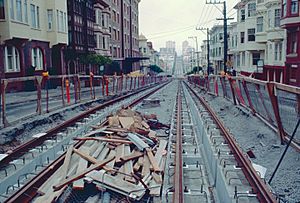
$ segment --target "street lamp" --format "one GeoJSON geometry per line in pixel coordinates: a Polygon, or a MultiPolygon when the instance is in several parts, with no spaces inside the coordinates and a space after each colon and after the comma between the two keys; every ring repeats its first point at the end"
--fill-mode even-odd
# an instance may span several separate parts
{"type": "Polygon", "coordinates": [[[192,39],[194,39],[196,43],[196,49],[197,63],[197,73],[199,73],[199,58],[198,43],[197,36],[192,36],[187,38],[192,39]]]}

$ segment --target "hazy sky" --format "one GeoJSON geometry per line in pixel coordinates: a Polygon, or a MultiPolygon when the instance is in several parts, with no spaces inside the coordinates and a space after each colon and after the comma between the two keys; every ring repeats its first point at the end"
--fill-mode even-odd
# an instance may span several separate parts
{"type": "MultiPolygon", "coordinates": [[[[166,41],[171,40],[176,41],[176,48],[179,53],[181,53],[181,45],[184,40],[188,40],[190,44],[195,47],[195,40],[188,39],[189,36],[198,36],[199,48],[202,40],[206,39],[206,34],[200,31],[196,30],[196,27],[207,27],[211,28],[214,24],[223,24],[222,20],[217,22],[216,18],[222,17],[221,11],[223,8],[222,4],[217,6],[206,4],[206,0],[141,0],[139,9],[140,33],[144,34],[148,40],[153,42],[154,48],[159,51],[159,47],[164,47],[166,41]]],[[[227,4],[227,12],[228,16],[236,18],[236,10],[232,7],[240,1],[238,0],[226,0],[227,4]]]]}

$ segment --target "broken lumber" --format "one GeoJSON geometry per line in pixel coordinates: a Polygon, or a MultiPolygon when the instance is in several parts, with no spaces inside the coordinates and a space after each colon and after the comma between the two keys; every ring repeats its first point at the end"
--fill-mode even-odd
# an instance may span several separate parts
{"type": "Polygon", "coordinates": [[[103,160],[96,164],[92,166],[91,166],[79,174],[77,174],[68,178],[61,183],[57,185],[53,186],[54,191],[60,190],[61,189],[65,186],[81,178],[82,178],[88,173],[92,171],[101,169],[104,166],[115,158],[116,157],[110,157],[108,158],[103,160]]]}
{"type": "Polygon", "coordinates": [[[146,148],[146,152],[150,162],[152,166],[154,171],[156,172],[160,172],[161,171],[159,166],[153,155],[152,150],[148,148],[146,148]]]}
{"type": "Polygon", "coordinates": [[[105,142],[119,143],[126,144],[132,144],[132,142],[130,141],[116,139],[112,139],[100,137],[86,137],[84,138],[74,138],[74,140],[84,141],[89,140],[93,140],[105,142]]]}

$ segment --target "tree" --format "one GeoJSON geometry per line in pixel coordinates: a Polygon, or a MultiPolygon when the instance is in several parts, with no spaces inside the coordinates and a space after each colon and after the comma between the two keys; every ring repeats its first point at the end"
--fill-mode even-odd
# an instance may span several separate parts
{"type": "Polygon", "coordinates": [[[155,65],[150,65],[149,68],[151,71],[158,73],[164,72],[159,66],[155,65]]]}
{"type": "Polygon", "coordinates": [[[111,64],[112,62],[113,61],[109,58],[108,57],[96,54],[83,54],[79,56],[79,58],[80,62],[86,65],[96,65],[100,66],[102,65],[111,64]]]}
{"type": "Polygon", "coordinates": [[[196,66],[191,70],[193,71],[188,72],[186,75],[196,74],[198,71],[202,71],[204,69],[201,67],[199,67],[199,70],[197,66],[196,66]]]}

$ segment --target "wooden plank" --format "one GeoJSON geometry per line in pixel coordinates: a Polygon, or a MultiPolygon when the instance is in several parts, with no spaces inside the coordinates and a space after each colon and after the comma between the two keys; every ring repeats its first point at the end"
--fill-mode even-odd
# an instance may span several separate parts
{"type": "MultiPolygon", "coordinates": [[[[163,153],[165,150],[167,146],[168,141],[167,140],[163,140],[161,139],[154,158],[155,160],[158,164],[159,165],[160,165],[163,155],[163,153]]],[[[161,168],[160,166],[160,170],[163,171],[164,169],[165,168],[161,168]]]]}
{"type": "Polygon", "coordinates": [[[144,156],[143,161],[142,176],[144,177],[148,174],[150,174],[150,162],[148,157],[145,153],[144,156]]]}
{"type": "Polygon", "coordinates": [[[117,128],[109,127],[106,129],[113,132],[117,132],[124,133],[128,132],[128,129],[122,128],[117,128]]]}
{"type": "Polygon", "coordinates": [[[152,176],[156,183],[158,184],[162,184],[162,175],[160,174],[155,173],[157,172],[152,172],[152,176]]]}
{"type": "MultiPolygon", "coordinates": [[[[132,174],[133,172],[133,165],[131,160],[130,160],[124,163],[124,172],[127,174],[132,174]]],[[[125,145],[124,149],[124,153],[125,157],[126,155],[130,155],[131,152],[130,147],[129,145],[125,145]]],[[[126,176],[123,178],[127,181],[134,183],[136,182],[134,178],[132,177],[126,176]]]]}
{"type": "Polygon", "coordinates": [[[100,143],[97,149],[93,152],[92,157],[97,158],[100,154],[106,145],[106,143],[100,143]]]}
{"type": "Polygon", "coordinates": [[[121,157],[125,156],[124,155],[124,149],[125,145],[123,144],[116,147],[116,163],[121,163],[122,162],[121,157]]]}
{"type": "Polygon", "coordinates": [[[108,122],[109,126],[119,126],[120,122],[119,121],[119,117],[117,116],[112,116],[108,118],[108,122]]]}
{"type": "Polygon", "coordinates": [[[134,164],[134,168],[132,169],[136,172],[139,171],[139,170],[143,164],[143,156],[141,157],[139,157],[137,162],[134,164]]]}
{"type": "Polygon", "coordinates": [[[146,152],[150,162],[152,166],[154,171],[157,172],[161,171],[159,166],[158,165],[157,161],[155,160],[151,149],[147,148],[146,147],[146,152]]]}
{"type": "Polygon", "coordinates": [[[89,140],[93,140],[105,142],[119,143],[126,144],[132,144],[132,142],[130,141],[116,139],[112,139],[100,137],[85,137],[83,138],[74,138],[74,140],[85,141],[89,140]]]}
{"type": "Polygon", "coordinates": [[[149,129],[151,127],[144,121],[141,122],[142,126],[143,126],[147,129],[149,129]]]}
{"type": "Polygon", "coordinates": [[[125,162],[129,161],[142,157],[144,154],[143,153],[138,151],[135,151],[131,154],[126,156],[120,157],[121,161],[125,162]]]}
{"type": "MultiPolygon", "coordinates": [[[[86,169],[88,165],[88,160],[87,162],[86,158],[80,158],[79,160],[77,169],[76,174],[79,174],[85,170],[86,170],[86,169]]],[[[73,189],[78,190],[83,190],[84,188],[84,180],[82,179],[80,179],[73,182],[73,189]]],[[[88,148],[84,146],[82,146],[81,148],[80,146],[80,151],[76,149],[74,149],[74,152],[78,154],[78,152],[81,152],[87,154],[90,152],[89,148],[88,148]]]]}
{"type": "Polygon", "coordinates": [[[94,171],[88,174],[87,173],[87,177],[91,178],[96,182],[101,183],[101,187],[104,187],[112,190],[118,193],[123,195],[128,196],[128,194],[131,194],[136,196],[136,200],[140,200],[144,195],[146,190],[145,190],[143,186],[137,185],[124,180],[119,178],[118,176],[112,176],[108,174],[104,174],[98,171],[94,171]]]}
{"type": "Polygon", "coordinates": [[[119,117],[119,120],[123,128],[128,129],[130,129],[130,127],[133,123],[134,125],[134,119],[131,117],[119,117]]]}
{"type": "Polygon", "coordinates": [[[110,157],[106,159],[103,159],[105,160],[99,162],[96,164],[91,166],[79,174],[77,174],[61,182],[61,183],[54,186],[53,187],[54,191],[60,190],[61,189],[65,186],[79,179],[84,177],[86,174],[91,172],[92,171],[101,169],[104,166],[115,158],[116,157],[110,157]]]}
{"type": "Polygon", "coordinates": [[[67,151],[65,155],[64,162],[61,168],[62,172],[61,175],[63,179],[65,179],[67,175],[69,167],[70,162],[71,160],[71,156],[73,152],[73,146],[70,146],[67,151]]]}

